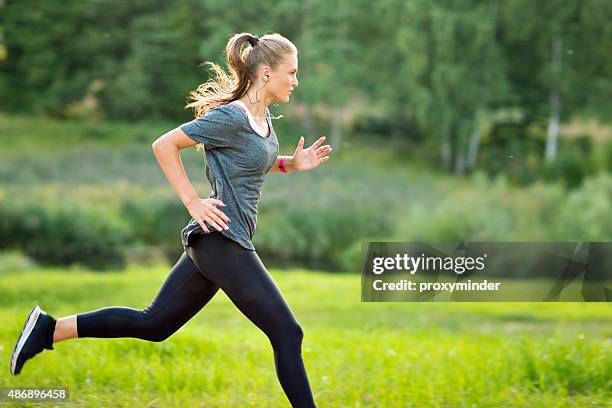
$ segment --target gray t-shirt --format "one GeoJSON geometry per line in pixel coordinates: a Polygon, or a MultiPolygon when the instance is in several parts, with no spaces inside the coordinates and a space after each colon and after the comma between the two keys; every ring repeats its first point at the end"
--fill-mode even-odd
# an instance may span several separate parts
{"type": "MultiPolygon", "coordinates": [[[[220,210],[230,218],[229,230],[218,231],[235,241],[248,250],[255,250],[252,240],[255,233],[257,217],[257,207],[265,175],[275,162],[278,154],[278,142],[270,118],[266,119],[269,129],[269,138],[265,137],[256,132],[250,123],[248,113],[238,100],[228,104],[220,105],[208,111],[205,115],[190,122],[180,125],[180,129],[191,138],[204,145],[204,155],[207,163],[206,176],[212,188],[209,198],[216,198],[224,202],[226,206],[218,206],[220,210]]],[[[193,217],[181,232],[183,246],[189,246],[190,237],[197,233],[205,233],[193,217]]],[[[210,232],[218,230],[207,222],[204,223],[210,232]]],[[[270,113],[266,108],[266,117],[270,113]]]]}

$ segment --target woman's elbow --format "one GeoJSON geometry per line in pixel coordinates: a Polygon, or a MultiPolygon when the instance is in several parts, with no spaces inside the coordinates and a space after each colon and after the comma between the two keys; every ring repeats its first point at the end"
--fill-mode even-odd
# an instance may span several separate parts
{"type": "Polygon", "coordinates": [[[163,138],[159,138],[159,139],[152,143],[152,149],[154,155],[158,161],[163,158],[177,150],[176,147],[171,146],[168,142],[168,140],[164,140],[163,138]]]}
{"type": "Polygon", "coordinates": [[[151,146],[153,151],[155,151],[159,149],[164,143],[164,142],[161,136],[153,142],[151,146]]]}
{"type": "Polygon", "coordinates": [[[179,150],[177,146],[172,143],[172,141],[167,139],[162,136],[152,143],[152,149],[154,153],[161,152],[159,151],[179,150]]]}

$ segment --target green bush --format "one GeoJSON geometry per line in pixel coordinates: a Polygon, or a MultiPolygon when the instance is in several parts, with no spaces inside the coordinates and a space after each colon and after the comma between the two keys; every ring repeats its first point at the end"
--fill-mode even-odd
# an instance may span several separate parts
{"type": "Polygon", "coordinates": [[[608,174],[601,174],[594,178],[586,180],[581,188],[572,192],[562,205],[560,210],[555,216],[551,228],[554,234],[563,240],[574,241],[612,241],[612,218],[609,213],[612,206],[612,177],[608,174]]]}
{"type": "Polygon", "coordinates": [[[9,251],[0,251],[0,275],[7,273],[11,273],[22,272],[30,270],[36,267],[36,264],[29,258],[19,251],[15,250],[9,251]]]}
{"type": "Polygon", "coordinates": [[[503,182],[497,186],[489,185],[484,188],[460,189],[451,192],[440,201],[434,204],[430,203],[415,203],[398,216],[399,221],[396,236],[398,240],[410,242],[498,241],[507,240],[513,233],[514,226],[509,201],[508,187],[503,182]]]}
{"type": "Polygon", "coordinates": [[[601,157],[601,168],[606,171],[610,173],[612,173],[612,140],[610,141],[609,141],[602,147],[600,155],[601,157]]]}
{"type": "Polygon", "coordinates": [[[76,263],[95,269],[119,268],[124,266],[123,247],[128,241],[128,231],[120,220],[107,213],[87,207],[66,203],[9,203],[5,200],[0,200],[0,245],[5,248],[17,248],[40,264],[57,265],[65,265],[76,263]]]}
{"type": "Polygon", "coordinates": [[[133,237],[142,243],[160,248],[166,255],[169,262],[174,262],[179,257],[183,250],[179,231],[188,223],[190,216],[187,210],[175,196],[169,197],[147,197],[125,200],[121,207],[121,216],[128,224],[133,237]]]}
{"type": "Polygon", "coordinates": [[[389,213],[381,212],[379,208],[362,206],[354,207],[354,203],[326,207],[304,206],[294,206],[283,210],[277,207],[273,209],[268,207],[266,211],[262,210],[257,225],[265,225],[265,228],[258,228],[255,240],[258,251],[265,256],[269,256],[282,263],[293,261],[312,268],[336,270],[344,270],[355,267],[354,257],[346,257],[346,252],[352,250],[354,245],[358,245],[362,239],[369,239],[373,236],[392,234],[392,220],[388,217],[389,213]]]}
{"type": "Polygon", "coordinates": [[[553,162],[544,166],[545,174],[545,178],[550,181],[562,179],[568,189],[578,188],[586,176],[591,173],[591,164],[587,156],[578,149],[574,147],[560,151],[558,155],[553,162]]]}
{"type": "Polygon", "coordinates": [[[397,241],[419,242],[494,241],[498,242],[555,240],[554,233],[550,230],[550,226],[561,204],[564,193],[560,186],[537,183],[525,189],[521,189],[510,187],[504,176],[491,181],[478,172],[474,177],[468,188],[459,185],[437,202],[417,202],[399,214],[395,237],[397,241]]]}

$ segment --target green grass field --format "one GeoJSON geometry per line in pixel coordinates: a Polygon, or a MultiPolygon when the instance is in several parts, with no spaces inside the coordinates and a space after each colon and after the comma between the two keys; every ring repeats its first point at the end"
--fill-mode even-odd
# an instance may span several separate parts
{"type": "MultiPolygon", "coordinates": [[[[612,402],[611,306],[604,303],[360,303],[360,276],[270,270],[304,329],[303,355],[318,407],[604,407],[612,402]]],[[[151,268],[131,267],[123,272],[101,274],[74,269],[37,269],[0,276],[0,354],[2,362],[0,386],[64,386],[69,388],[70,403],[56,406],[169,407],[282,407],[289,406],[275,375],[272,350],[266,337],[241,314],[222,292],[186,325],[164,342],[155,343],[134,339],[77,339],[55,344],[55,350],[44,352],[26,364],[20,377],[10,377],[9,366],[13,344],[32,305],[37,304],[56,317],[117,305],[141,308],[150,303],[168,272],[168,265],[151,268]]],[[[35,406],[30,403],[12,406],[35,406]]]]}

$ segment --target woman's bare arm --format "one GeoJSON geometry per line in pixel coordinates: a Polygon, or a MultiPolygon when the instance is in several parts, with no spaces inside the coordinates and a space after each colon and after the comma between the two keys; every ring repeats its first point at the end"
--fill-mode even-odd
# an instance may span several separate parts
{"type": "Polygon", "coordinates": [[[151,145],[156,158],[163,172],[174,190],[185,206],[191,201],[199,198],[198,194],[188,178],[181,160],[179,150],[196,145],[198,143],[186,135],[179,127],[166,133],[160,137],[151,145]]]}
{"type": "Polygon", "coordinates": [[[230,220],[217,206],[226,206],[223,202],[215,198],[200,199],[195,189],[188,178],[181,160],[179,150],[199,144],[186,135],[179,127],[163,135],[152,144],[152,148],[156,158],[170,184],[189,212],[192,217],[198,222],[203,231],[209,232],[204,223],[206,221],[219,230],[225,229],[229,229],[227,224],[230,220]]]}

